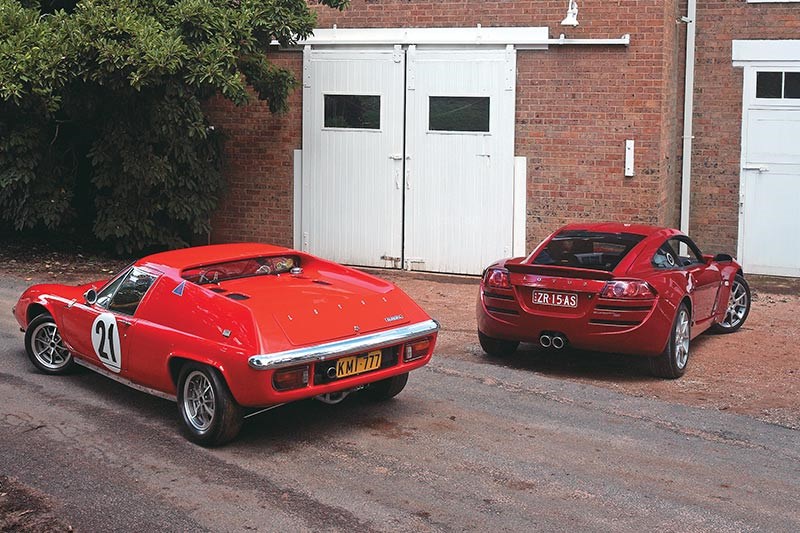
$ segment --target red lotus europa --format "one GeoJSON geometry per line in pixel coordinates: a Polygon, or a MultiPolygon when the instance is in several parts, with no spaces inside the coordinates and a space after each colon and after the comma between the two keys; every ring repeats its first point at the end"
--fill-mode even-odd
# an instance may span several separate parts
{"type": "Polygon", "coordinates": [[[678,230],[657,227],[616,223],[570,224],[550,234],[529,256],[502,260],[490,265],[483,274],[477,305],[478,336],[482,347],[488,355],[501,356],[514,352],[520,342],[535,342],[546,348],[558,350],[568,346],[579,349],[649,356],[652,374],[666,378],[677,378],[684,374],[688,362],[690,340],[708,329],[723,333],[734,332],[740,328],[749,315],[751,296],[740,265],[729,255],[703,255],[693,241],[678,230]]]}
{"type": "Polygon", "coordinates": [[[80,286],[36,285],[24,291],[13,311],[25,335],[25,346],[32,364],[46,374],[63,374],[76,363],[142,391],[176,401],[187,437],[201,445],[218,445],[235,438],[246,416],[292,401],[313,397],[328,403],[337,403],[350,393],[363,389],[363,395],[378,400],[394,397],[405,387],[409,372],[428,363],[433,351],[439,326],[398,287],[370,275],[291,249],[258,244],[231,244],[182,249],[148,256],[123,269],[110,280],[80,286]]]}

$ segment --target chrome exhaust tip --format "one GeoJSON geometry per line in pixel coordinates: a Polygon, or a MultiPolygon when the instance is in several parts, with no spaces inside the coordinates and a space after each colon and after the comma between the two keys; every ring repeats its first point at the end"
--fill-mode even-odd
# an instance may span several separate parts
{"type": "Polygon", "coordinates": [[[549,348],[552,346],[553,342],[553,337],[552,339],[549,335],[543,334],[542,334],[539,339],[540,345],[545,348],[549,348]]]}
{"type": "Polygon", "coordinates": [[[565,338],[559,335],[557,335],[552,337],[551,343],[553,348],[560,350],[561,349],[565,346],[565,338]]]}

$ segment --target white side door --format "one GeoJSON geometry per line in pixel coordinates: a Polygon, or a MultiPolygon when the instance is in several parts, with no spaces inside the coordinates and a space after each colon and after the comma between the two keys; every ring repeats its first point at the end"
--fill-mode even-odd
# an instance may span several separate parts
{"type": "Polygon", "coordinates": [[[478,274],[494,260],[511,255],[513,236],[513,168],[515,108],[515,51],[511,49],[425,50],[410,46],[407,53],[406,108],[405,244],[404,255],[407,267],[416,270],[471,274],[478,274]]]}
{"type": "MultiPolygon", "coordinates": [[[[793,93],[788,85],[785,95],[795,97],[786,99],[775,83],[770,88],[770,81],[777,83],[777,73],[785,74],[789,69],[768,68],[769,75],[762,75],[758,90],[751,86],[746,92],[752,97],[745,103],[743,137],[741,188],[740,192],[742,201],[739,238],[739,257],[746,272],[773,275],[800,276],[800,217],[797,212],[800,205],[800,91],[800,72],[788,77],[788,81],[796,84],[793,93]]],[[[748,73],[753,86],[758,78],[758,71],[753,70],[748,73]]]]}
{"type": "Polygon", "coordinates": [[[304,57],[303,128],[301,226],[302,249],[334,261],[363,266],[395,266],[394,257],[398,263],[402,252],[402,184],[405,56],[402,49],[398,46],[368,50],[324,50],[305,48],[304,57]]]}

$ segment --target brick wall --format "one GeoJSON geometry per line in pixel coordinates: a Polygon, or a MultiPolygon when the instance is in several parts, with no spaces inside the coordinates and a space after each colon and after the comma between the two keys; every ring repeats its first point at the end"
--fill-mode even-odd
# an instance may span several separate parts
{"type": "MultiPolygon", "coordinates": [[[[212,242],[256,241],[291,247],[293,242],[293,150],[301,148],[302,126],[301,89],[297,88],[290,97],[288,113],[281,115],[273,115],[265,102],[259,101],[253,93],[251,104],[238,108],[221,98],[212,102],[207,109],[211,121],[217,128],[221,128],[225,136],[225,149],[224,172],[227,182],[227,188],[220,206],[212,220],[212,242]]],[[[302,54],[295,52],[278,52],[269,58],[276,64],[292,69],[299,80],[302,69],[302,54]]]]}
{"type": "Polygon", "coordinates": [[[693,159],[690,230],[703,248],[711,252],[737,252],[742,103],[743,70],[732,66],[732,39],[800,39],[800,4],[794,3],[749,4],[742,0],[705,0],[698,3],[693,159]]]}
{"type": "MultiPolygon", "coordinates": [[[[678,221],[680,114],[675,102],[683,87],[678,68],[684,29],[674,21],[679,16],[677,0],[596,0],[580,2],[579,28],[564,28],[559,23],[566,13],[566,1],[506,1],[462,0],[456,1],[354,0],[345,14],[317,6],[320,27],[350,27],[491,26],[549,26],[553,38],[564,32],[570,38],[616,38],[630,32],[632,46],[552,46],[546,51],[518,51],[517,61],[516,155],[528,157],[528,248],[561,224],[577,220],[618,220],[675,225],[678,221]],[[636,175],[630,179],[623,176],[625,139],[636,140],[636,175]]],[[[300,92],[293,94],[291,114],[275,119],[260,103],[234,110],[220,101],[210,109],[215,121],[228,133],[226,172],[230,186],[223,205],[214,220],[214,241],[250,239],[292,244],[292,150],[301,146],[300,92]]],[[[299,51],[276,54],[276,60],[300,72],[302,59],[299,51]]]]}

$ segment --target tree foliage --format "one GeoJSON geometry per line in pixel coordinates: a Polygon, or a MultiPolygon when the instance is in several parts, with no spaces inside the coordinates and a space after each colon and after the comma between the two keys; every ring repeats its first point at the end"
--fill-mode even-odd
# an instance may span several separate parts
{"type": "MultiPolygon", "coordinates": [[[[296,83],[292,73],[271,63],[266,54],[274,41],[288,47],[312,32],[316,17],[305,0],[42,0],[0,0],[0,220],[16,229],[41,228],[57,230],[72,228],[92,232],[97,238],[115,244],[120,251],[132,251],[154,246],[179,246],[209,229],[209,220],[224,186],[221,174],[221,132],[214,130],[203,112],[203,103],[217,94],[240,106],[249,100],[248,86],[276,112],[285,109],[287,96],[296,83]]],[[[321,0],[321,4],[342,10],[349,0],[321,0]]]]}

